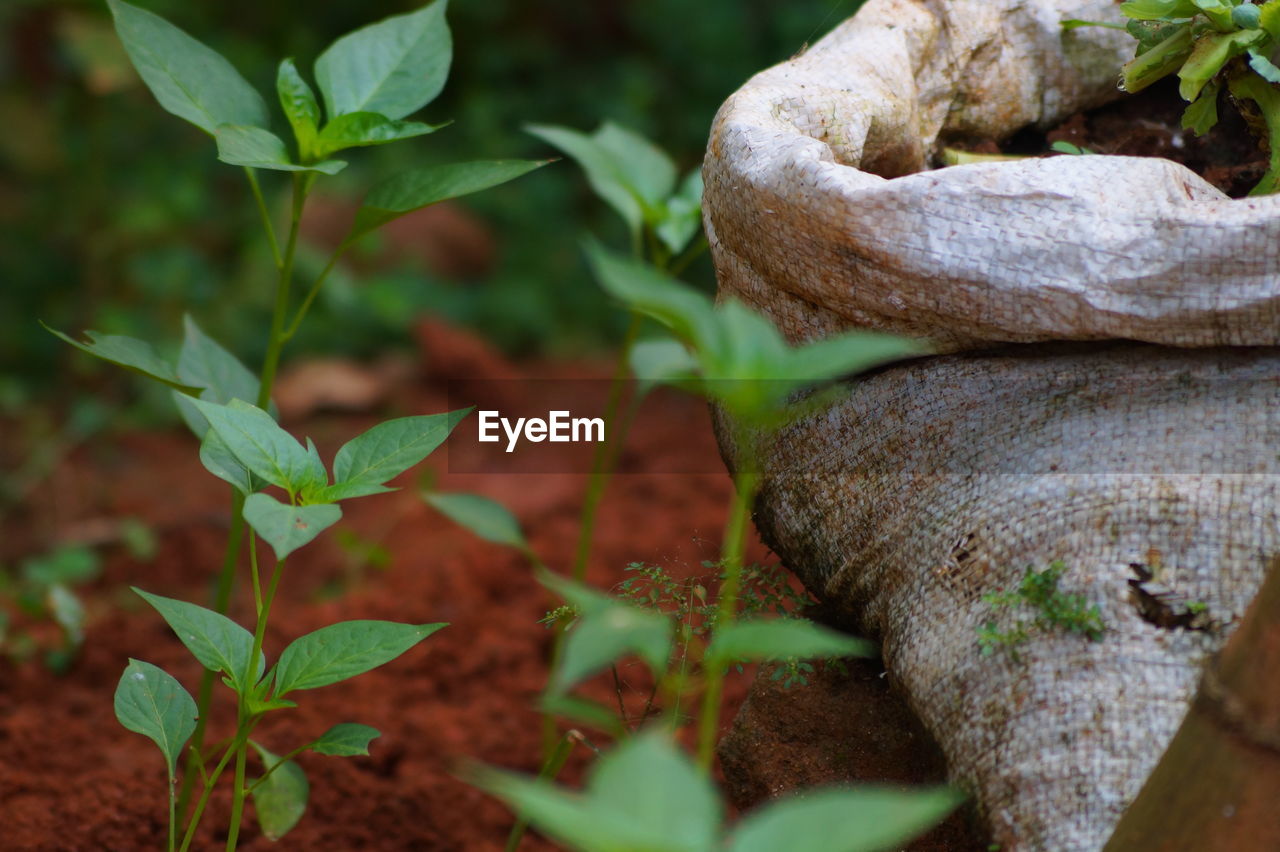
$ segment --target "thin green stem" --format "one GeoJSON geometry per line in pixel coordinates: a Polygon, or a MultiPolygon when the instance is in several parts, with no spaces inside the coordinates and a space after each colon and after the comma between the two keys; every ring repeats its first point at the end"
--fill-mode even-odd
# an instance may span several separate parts
{"type": "MultiPolygon", "coordinates": [[[[577,730],[569,730],[561,737],[544,763],[538,775],[539,779],[551,781],[555,779],[563,768],[575,745],[583,739],[577,730]]],[[[529,821],[523,812],[519,812],[515,823],[509,833],[504,852],[516,852],[528,828],[529,821]]]]}
{"type": "Polygon", "coordinates": [[[168,806],[168,825],[167,848],[168,852],[174,852],[176,841],[176,787],[177,783],[175,778],[170,777],[168,787],[169,787],[168,806]]]}
{"type": "Polygon", "coordinates": [[[246,795],[250,795],[275,772],[276,769],[295,757],[315,744],[314,740],[296,748],[281,757],[274,763],[258,778],[247,788],[246,795]]]}
{"type": "Polygon", "coordinates": [[[275,267],[278,271],[283,265],[275,230],[269,213],[254,169],[245,166],[245,172],[258,208],[271,250],[275,267]]]}
{"type": "MultiPolygon", "coordinates": [[[[733,623],[736,617],[741,581],[747,526],[759,479],[749,459],[735,476],[735,494],[725,533],[722,554],[724,576],[719,593],[719,602],[714,629],[719,630],[733,623]]],[[[704,773],[710,773],[718,729],[725,674],[724,665],[712,665],[704,670],[705,684],[699,724],[697,764],[704,773]]],[[[740,440],[738,445],[746,452],[747,442],[740,440]]]]}
{"type": "Polygon", "coordinates": [[[238,836],[242,820],[244,802],[248,794],[245,784],[245,767],[247,755],[248,737],[255,720],[248,715],[247,694],[256,688],[258,663],[261,653],[272,604],[282,576],[285,560],[278,560],[274,568],[258,615],[251,652],[243,679],[247,693],[240,695],[239,710],[239,731],[234,784],[232,794],[232,810],[226,848],[228,852],[234,852],[238,842],[238,836]]]}
{"type": "Polygon", "coordinates": [[[212,773],[206,776],[203,792],[188,822],[182,843],[179,848],[179,852],[187,852],[203,815],[207,803],[217,781],[225,767],[235,752],[239,740],[237,736],[228,746],[212,773]]]}
{"type": "Polygon", "coordinates": [[[298,309],[293,320],[283,334],[286,342],[295,335],[325,281],[350,244],[344,242],[334,252],[325,266],[312,285],[298,309]]]}
{"type": "Polygon", "coordinates": [[[261,620],[263,604],[256,545],[256,535],[251,528],[249,534],[249,549],[251,573],[251,578],[255,607],[255,618],[261,620]]]}
{"type": "Polygon", "coordinates": [[[291,211],[289,235],[280,267],[268,346],[261,373],[257,407],[265,409],[268,405],[282,350],[287,339],[285,335],[285,323],[289,305],[289,297],[301,217],[310,183],[303,176],[295,174],[293,182],[293,201],[291,211]]]}
{"type": "Polygon", "coordinates": [[[705,235],[701,235],[698,239],[677,258],[672,262],[667,271],[672,277],[678,277],[696,259],[709,248],[709,243],[705,235]]]}
{"type": "MultiPolygon", "coordinates": [[[[202,674],[197,693],[197,725],[191,740],[194,751],[190,751],[184,766],[181,789],[176,805],[176,813],[186,815],[196,778],[195,767],[203,774],[203,749],[216,673],[206,669],[202,674]]],[[[223,615],[228,611],[233,589],[245,524],[242,514],[244,495],[232,488],[231,518],[222,567],[218,576],[213,602],[214,610],[223,615]]]]}

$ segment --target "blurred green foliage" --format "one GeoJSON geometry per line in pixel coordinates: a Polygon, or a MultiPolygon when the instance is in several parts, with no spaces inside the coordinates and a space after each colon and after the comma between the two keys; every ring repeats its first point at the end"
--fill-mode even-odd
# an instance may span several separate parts
{"type": "MultiPolygon", "coordinates": [[[[0,5],[0,121],[9,131],[0,135],[0,414],[68,385],[49,381],[68,374],[114,382],[93,359],[79,358],[36,325],[37,318],[64,329],[91,328],[177,344],[184,310],[251,364],[261,357],[274,274],[242,173],[215,161],[213,140],[163,112],[133,75],[112,30],[105,5],[94,0],[8,0],[0,5]]],[[[672,151],[682,171],[698,164],[715,109],[750,74],[790,56],[856,10],[861,0],[707,0],[693,7],[680,0],[541,0],[454,0],[448,14],[455,41],[455,64],[444,94],[419,117],[431,123],[454,118],[454,126],[411,144],[361,153],[333,185],[337,191],[409,166],[477,157],[537,157],[555,153],[520,129],[527,122],[552,122],[588,130],[607,118],[634,129],[672,151]]],[[[337,277],[290,353],[295,356],[318,343],[361,357],[407,337],[413,318],[430,310],[477,329],[509,352],[575,353],[608,343],[626,321],[591,282],[578,248],[581,232],[592,231],[621,248],[626,238],[574,168],[559,165],[465,202],[464,224],[494,240],[472,240],[488,260],[460,276],[434,273],[411,251],[387,255],[377,241],[354,253],[352,274],[337,277]]],[[[208,3],[143,0],[144,4],[223,53],[264,93],[273,93],[274,56],[292,55],[308,63],[336,36],[368,21],[407,10],[416,0],[375,0],[362,4],[274,4],[243,0],[208,3]]],[[[275,175],[261,175],[270,204],[283,205],[285,184],[275,175]]],[[[689,274],[711,286],[708,261],[689,274]]]]}

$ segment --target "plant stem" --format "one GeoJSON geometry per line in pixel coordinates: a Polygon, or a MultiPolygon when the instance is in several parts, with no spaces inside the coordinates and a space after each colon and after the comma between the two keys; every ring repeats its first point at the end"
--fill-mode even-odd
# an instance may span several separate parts
{"type": "Polygon", "coordinates": [[[167,848],[168,852],[174,852],[176,840],[176,779],[170,776],[168,787],[169,787],[168,806],[168,827],[167,848]]]}
{"type": "Polygon", "coordinates": [[[188,822],[182,843],[179,848],[179,852],[187,852],[202,817],[209,798],[216,783],[226,765],[234,753],[239,741],[238,736],[228,746],[212,773],[206,777],[203,791],[188,822]]]}
{"type": "Polygon", "coordinates": [[[278,243],[272,221],[264,200],[255,170],[245,166],[245,172],[258,208],[272,253],[274,263],[278,272],[283,265],[278,243]]]}
{"type": "MultiPolygon", "coordinates": [[[[205,669],[202,674],[197,694],[197,725],[191,740],[193,751],[189,751],[184,767],[181,789],[176,805],[176,813],[186,815],[196,778],[196,769],[203,773],[203,748],[216,673],[205,669]]],[[[244,497],[239,491],[232,488],[231,518],[222,567],[217,580],[213,604],[218,613],[225,614],[228,610],[234,583],[245,523],[242,516],[244,497]]]]}
{"type": "MultiPolygon", "coordinates": [[[[573,749],[573,746],[582,740],[581,734],[574,729],[565,733],[556,744],[551,754],[545,762],[538,775],[539,779],[551,781],[557,777],[565,764],[573,749]]],[[[519,846],[528,828],[529,820],[523,813],[518,813],[517,819],[510,832],[503,852],[514,852],[519,846]]]]}
{"type": "Polygon", "coordinates": [[[285,323],[289,305],[289,296],[301,216],[310,183],[300,175],[295,175],[293,181],[293,201],[291,211],[289,234],[283,258],[280,265],[268,347],[261,372],[259,393],[257,407],[266,409],[269,404],[271,391],[278,367],[280,355],[287,338],[285,334],[285,323]]]}
{"type": "Polygon", "coordinates": [[[310,288],[288,328],[283,333],[285,342],[291,339],[296,333],[323,284],[349,246],[345,241],[338,248],[331,256],[329,260],[310,288]]]}
{"type": "MultiPolygon", "coordinates": [[[[722,551],[722,562],[725,575],[719,591],[719,602],[714,629],[723,629],[736,619],[748,519],[759,483],[759,475],[755,470],[746,436],[741,436],[738,443],[744,462],[735,475],[735,494],[725,533],[722,551]]],[[[699,722],[697,761],[699,768],[705,773],[710,774],[718,728],[725,672],[725,666],[715,665],[705,671],[705,686],[699,722]]]]}
{"type": "MultiPolygon", "coordinates": [[[[241,694],[239,704],[239,733],[236,757],[235,779],[232,794],[232,810],[226,848],[228,852],[234,852],[238,842],[238,836],[242,820],[244,801],[248,794],[245,785],[245,766],[247,754],[248,737],[255,720],[249,716],[246,694],[241,694]]],[[[277,560],[266,591],[263,596],[261,609],[258,615],[252,648],[243,680],[247,694],[256,688],[258,661],[262,651],[265,633],[273,600],[283,573],[285,560],[277,560]]]]}

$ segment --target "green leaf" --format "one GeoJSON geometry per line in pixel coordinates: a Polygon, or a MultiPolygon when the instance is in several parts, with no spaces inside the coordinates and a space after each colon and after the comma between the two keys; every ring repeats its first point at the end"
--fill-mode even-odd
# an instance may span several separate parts
{"type": "Polygon", "coordinates": [[[114,708],[116,717],[126,729],[143,735],[153,740],[163,753],[170,778],[173,779],[178,756],[195,729],[197,710],[195,702],[178,681],[161,669],[149,663],[130,659],[115,691],[114,708]]]}
{"type": "Polygon", "coordinates": [[[1181,121],[1181,127],[1191,130],[1198,136],[1202,136],[1214,127],[1218,121],[1217,103],[1221,86],[1215,81],[1211,81],[1201,92],[1195,101],[1188,105],[1184,111],[1181,121]]]}
{"type": "Polygon", "coordinates": [[[339,484],[357,483],[368,485],[381,485],[418,463],[442,444],[459,422],[474,409],[467,408],[441,414],[398,418],[377,425],[343,445],[336,454],[334,462],[334,479],[339,484]]]}
{"type": "Polygon", "coordinates": [[[380,736],[380,732],[375,728],[365,725],[353,723],[340,723],[331,728],[310,746],[310,750],[323,755],[336,756],[350,756],[369,755],[368,745],[374,739],[380,736]]]}
{"type": "MultiPolygon", "coordinates": [[[[130,587],[161,615],[180,640],[204,667],[212,671],[224,673],[230,677],[236,692],[243,693],[253,684],[244,681],[253,644],[252,634],[226,616],[194,604],[149,593],[135,587],[130,587]]],[[[260,654],[254,683],[260,678],[265,668],[264,661],[260,654]]]]}
{"type": "Polygon", "coordinates": [[[434,99],[443,88],[452,57],[452,41],[445,18],[446,0],[437,0],[418,11],[388,18],[339,38],[315,62],[315,76],[323,94],[330,119],[353,112],[376,112],[393,119],[401,118],[421,108],[434,99]]]}
{"type": "Polygon", "coordinates": [[[778,618],[780,619],[739,621],[716,630],[705,657],[714,665],[724,665],[736,661],[758,661],[787,659],[836,658],[853,656],[874,657],[877,650],[872,642],[851,637],[800,618],[778,618]]]}
{"type": "Polygon", "coordinates": [[[243,511],[243,517],[260,537],[272,547],[278,560],[284,560],[289,554],[310,542],[324,530],[336,523],[342,516],[342,509],[334,504],[315,504],[300,506],[285,505],[267,494],[253,493],[246,498],[243,511]]]}
{"type": "Polygon", "coordinates": [[[1264,40],[1267,35],[1261,30],[1241,30],[1228,33],[1204,33],[1196,39],[1194,47],[1177,74],[1180,80],[1179,94],[1188,102],[1194,101],[1204,87],[1223,67],[1228,61],[1264,40]]]}
{"type": "Polygon", "coordinates": [[[155,14],[119,0],[108,0],[108,5],[114,17],[116,30],[135,68],[164,109],[213,135],[222,124],[265,126],[268,122],[265,103],[255,89],[219,54],[155,14]]]}
{"type": "Polygon", "coordinates": [[[598,702],[572,695],[544,693],[539,702],[539,710],[543,713],[561,717],[576,725],[584,725],[604,731],[616,739],[624,739],[628,733],[616,710],[598,702]]]}
{"type": "MultiPolygon", "coordinates": [[[[237,358],[202,331],[189,314],[184,319],[184,338],[178,361],[176,373],[182,381],[204,388],[199,398],[220,404],[228,404],[233,398],[252,403],[257,399],[260,381],[237,358]]],[[[174,397],[182,417],[198,438],[203,438],[208,430],[208,422],[184,394],[175,393],[174,397]]]]}
{"type": "MultiPolygon", "coordinates": [[[[303,771],[294,761],[288,760],[276,768],[253,788],[252,796],[259,824],[264,835],[271,841],[279,840],[295,826],[306,811],[309,795],[309,784],[303,771]]],[[[266,749],[255,741],[250,740],[263,762],[265,770],[270,770],[281,762],[281,758],[266,749]]]]}
{"type": "Polygon", "coordinates": [[[76,649],[82,644],[84,636],[83,631],[85,619],[84,606],[76,595],[66,586],[59,582],[49,586],[45,598],[45,602],[51,617],[63,631],[67,645],[76,649]]]}
{"type": "Polygon", "coordinates": [[[201,387],[187,384],[181,380],[173,367],[156,353],[149,343],[128,336],[100,334],[94,331],[83,332],[88,342],[80,342],[61,332],[41,323],[42,327],[60,339],[89,354],[143,376],[160,382],[186,394],[197,395],[202,391],[201,387]]]}
{"type": "Polygon", "coordinates": [[[552,161],[493,160],[439,165],[409,171],[381,183],[371,191],[358,211],[351,231],[346,239],[347,243],[405,214],[439,202],[473,193],[510,181],[552,161]]]}
{"type": "Polygon", "coordinates": [[[654,232],[673,255],[682,252],[701,227],[701,198],[704,191],[700,168],[691,171],[686,177],[679,191],[666,202],[662,219],[655,227],[654,232]]]}
{"type": "Polygon", "coordinates": [[[581,615],[566,635],[562,656],[548,686],[548,691],[554,693],[566,692],[578,683],[627,655],[635,654],[647,663],[657,678],[667,669],[673,643],[673,625],[665,614],[637,607],[600,593],[582,585],[542,570],[538,577],[539,581],[578,609],[581,615]]]}
{"type": "Polygon", "coordinates": [[[929,354],[933,349],[922,341],[871,331],[854,331],[820,340],[791,349],[773,374],[776,378],[807,383],[820,382],[828,379],[855,374],[893,362],[929,354]]]}
{"type": "Polygon", "coordinates": [[[319,107],[312,89],[302,77],[291,58],[287,58],[279,64],[277,79],[277,94],[285,115],[293,130],[298,147],[299,157],[306,162],[325,156],[316,152],[316,144],[320,119],[319,107]]]}
{"type": "Polygon", "coordinates": [[[342,170],[348,163],[340,160],[329,160],[308,164],[298,164],[291,161],[284,143],[278,136],[263,128],[243,125],[222,124],[216,128],[215,136],[217,143],[219,160],[229,164],[247,167],[293,172],[307,172],[312,171],[332,175],[342,170]]]}
{"type": "Polygon", "coordinates": [[[460,493],[428,493],[423,495],[424,500],[447,517],[485,541],[526,551],[528,546],[517,519],[502,504],[480,495],[460,493]]]}
{"type": "Polygon", "coordinates": [[[232,452],[214,430],[207,429],[200,447],[199,456],[201,462],[207,470],[215,476],[229,483],[242,494],[247,495],[263,489],[268,484],[249,470],[232,452]]]}
{"type": "Polygon", "coordinates": [[[355,112],[339,116],[328,123],[320,133],[316,145],[316,156],[323,157],[345,148],[376,145],[433,133],[448,124],[433,125],[417,122],[392,120],[381,114],[370,112],[355,112]]]}
{"type": "Polygon", "coordinates": [[[525,130],[573,158],[583,170],[593,191],[622,217],[634,237],[645,222],[657,226],[667,198],[675,188],[676,172],[674,164],[664,152],[644,137],[618,125],[606,121],[591,136],[566,127],[546,125],[527,125],[525,130]]]}
{"type": "Polygon", "coordinates": [[[361,620],[344,622],[325,627],[297,639],[286,648],[275,667],[276,697],[296,689],[312,689],[332,684],[356,676],[393,660],[446,625],[442,623],[414,625],[382,621],[361,620]]]}
{"type": "Polygon", "coordinates": [[[639,393],[646,393],[658,384],[684,384],[696,378],[697,363],[684,344],[669,338],[658,338],[639,342],[632,347],[629,358],[629,366],[639,385],[639,393]]]}
{"type": "Polygon", "coordinates": [[[270,483],[294,494],[309,486],[323,487],[327,482],[327,474],[322,465],[295,439],[278,425],[268,413],[238,398],[225,405],[198,400],[193,403],[234,456],[251,471],[270,483]]]}
{"type": "MultiPolygon", "coordinates": [[[[571,848],[593,852],[708,852],[717,848],[723,809],[713,786],[662,733],[650,732],[632,737],[599,760],[588,779],[585,794],[577,794],[549,782],[485,768],[474,772],[474,783],[502,799],[542,831],[571,848]]],[[[793,848],[785,843],[774,848],[773,852],[793,848]]]]}
{"type": "Polygon", "coordinates": [[[1126,0],[1120,7],[1121,13],[1130,18],[1141,20],[1165,20],[1175,18],[1190,18],[1199,12],[1197,5],[1191,0],[1126,0]]]}
{"type": "Polygon", "coordinates": [[[607,250],[595,241],[586,241],[585,250],[596,279],[607,292],[631,310],[653,318],[673,331],[678,338],[697,347],[714,338],[716,324],[711,300],[701,293],[645,264],[627,259],[607,250]]]}
{"type": "Polygon", "coordinates": [[[1169,35],[1153,47],[1141,53],[1121,68],[1121,88],[1126,92],[1135,93],[1140,91],[1178,70],[1190,54],[1193,47],[1192,27],[1188,23],[1179,26],[1169,35]]]}
{"type": "Polygon", "coordinates": [[[311,492],[306,496],[309,503],[332,503],[345,500],[391,492],[397,490],[383,485],[357,482],[349,482],[345,483],[336,483],[311,492]]]}
{"type": "Polygon", "coordinates": [[[745,817],[734,830],[728,852],[774,852],[784,849],[794,852],[888,852],[899,849],[910,840],[937,824],[963,800],[963,796],[948,788],[907,791],[871,788],[826,789],[791,797],[767,805],[745,817]]]}
{"type": "Polygon", "coordinates": [[[1280,41],[1280,0],[1269,0],[1259,6],[1259,26],[1267,32],[1273,39],[1280,41]]]}

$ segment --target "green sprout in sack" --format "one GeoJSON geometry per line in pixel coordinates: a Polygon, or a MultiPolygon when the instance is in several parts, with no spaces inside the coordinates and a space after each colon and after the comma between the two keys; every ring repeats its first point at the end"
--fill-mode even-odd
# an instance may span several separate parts
{"type": "MultiPolygon", "coordinates": [[[[1218,123],[1218,103],[1224,90],[1253,133],[1268,144],[1270,155],[1268,170],[1250,195],[1270,194],[1280,189],[1280,88],[1280,68],[1272,62],[1280,42],[1280,0],[1269,0],[1260,4],[1235,0],[1126,0],[1119,8],[1129,20],[1126,26],[1101,24],[1126,30],[1138,40],[1137,56],[1121,68],[1121,89],[1134,94],[1175,72],[1180,81],[1179,93],[1188,104],[1182,119],[1182,127],[1202,136],[1218,123]]],[[[1094,22],[1067,21],[1064,26],[1098,25],[1094,22]]]]}

